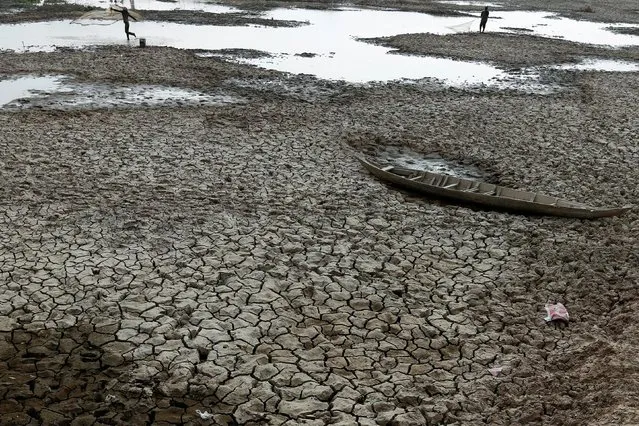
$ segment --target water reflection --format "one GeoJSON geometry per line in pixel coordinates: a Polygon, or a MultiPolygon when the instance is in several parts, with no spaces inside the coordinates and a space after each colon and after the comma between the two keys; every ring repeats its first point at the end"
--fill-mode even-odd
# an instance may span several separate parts
{"type": "Polygon", "coordinates": [[[454,86],[469,84],[474,85],[494,82],[500,78],[506,78],[506,73],[494,67],[483,64],[451,60],[452,59],[387,54],[388,50],[377,46],[353,46],[352,50],[343,49],[331,55],[324,55],[310,58],[302,56],[283,55],[272,58],[260,59],[245,59],[239,61],[272,69],[299,74],[309,74],[325,79],[363,83],[373,81],[387,81],[391,80],[433,78],[454,86]]]}
{"type": "Polygon", "coordinates": [[[78,83],[67,77],[61,76],[23,76],[0,80],[0,108],[7,109],[19,109],[30,108],[35,106],[47,109],[93,108],[168,105],[220,105],[245,102],[242,99],[223,94],[205,94],[197,91],[179,88],[148,85],[131,85],[127,86],[107,84],[89,83],[78,83]]]}
{"type": "MultiPolygon", "coordinates": [[[[241,59],[241,61],[281,71],[310,74],[327,79],[340,79],[354,82],[383,81],[402,79],[434,78],[453,85],[493,83],[504,78],[505,74],[497,68],[488,65],[447,59],[389,54],[390,49],[361,42],[357,38],[390,36],[402,33],[420,33],[451,34],[452,29],[468,23],[469,17],[444,17],[412,12],[344,9],[340,10],[275,9],[262,15],[268,19],[303,22],[299,27],[209,26],[147,21],[132,23],[132,30],[140,37],[146,38],[147,45],[214,51],[226,49],[251,49],[268,53],[270,57],[259,59],[241,59]]],[[[70,25],[70,21],[54,21],[0,26],[0,48],[18,51],[50,51],[58,47],[83,47],[92,45],[127,44],[120,25],[70,25]]],[[[510,32],[525,28],[528,34],[596,44],[619,45],[639,45],[639,36],[625,34],[616,34],[608,29],[614,25],[572,20],[541,12],[516,12],[494,11],[488,24],[488,30],[510,32]]],[[[181,0],[168,4],[172,7],[219,7],[194,0],[181,0]]],[[[170,7],[158,0],[135,0],[135,7],[170,7]]],[[[108,3],[91,0],[75,0],[80,3],[108,7],[108,3]]],[[[617,24],[626,27],[637,27],[629,24],[617,24]]],[[[135,46],[137,41],[131,40],[130,45],[135,46]]]]}
{"type": "Polygon", "coordinates": [[[556,38],[581,43],[612,46],[634,46],[639,45],[639,36],[620,34],[610,31],[610,28],[623,27],[639,28],[639,25],[631,24],[610,24],[576,20],[558,17],[558,15],[544,12],[514,12],[492,11],[487,26],[487,31],[514,32],[515,29],[525,30],[527,34],[550,38],[556,38]]]}
{"type": "Polygon", "coordinates": [[[59,90],[62,81],[61,77],[55,76],[47,76],[45,77],[19,77],[0,80],[0,107],[16,99],[21,99],[31,97],[40,94],[53,92],[59,90]]]}
{"type": "Polygon", "coordinates": [[[454,176],[474,180],[482,177],[484,173],[476,167],[468,165],[463,165],[443,159],[438,155],[434,153],[427,155],[420,154],[406,147],[397,147],[391,146],[386,148],[379,154],[379,158],[385,163],[402,167],[454,176]]]}
{"type": "Polygon", "coordinates": [[[557,66],[556,68],[569,70],[590,71],[601,71],[624,72],[639,72],[639,64],[625,61],[619,61],[604,59],[588,59],[576,64],[568,64],[557,66]]]}
{"type": "MultiPolygon", "coordinates": [[[[310,74],[329,79],[341,79],[354,82],[385,81],[406,78],[412,79],[429,77],[444,80],[451,84],[477,84],[504,76],[503,72],[489,65],[444,59],[387,54],[390,49],[358,41],[357,36],[368,37],[378,34],[387,35],[397,31],[392,24],[380,22],[376,31],[360,24],[356,26],[351,23],[353,16],[345,16],[337,12],[318,12],[319,19],[310,24],[292,28],[281,28],[250,26],[203,26],[161,22],[134,22],[131,29],[140,37],[145,37],[147,45],[168,46],[185,49],[215,50],[230,49],[254,49],[272,54],[271,58],[244,60],[250,63],[281,71],[310,74]],[[295,56],[310,52],[314,55],[295,56]]],[[[0,26],[0,31],[7,36],[0,41],[0,48],[18,51],[52,51],[57,47],[80,47],[90,45],[127,44],[120,25],[94,26],[71,25],[69,20],[0,26]]],[[[282,11],[280,16],[290,16],[291,11],[282,11]]],[[[401,13],[395,12],[396,19],[401,17],[401,13]]],[[[374,15],[375,19],[380,19],[384,15],[374,15]]],[[[132,40],[129,45],[135,46],[136,41],[132,40]]],[[[418,22],[412,22],[414,28],[418,22]]]]}

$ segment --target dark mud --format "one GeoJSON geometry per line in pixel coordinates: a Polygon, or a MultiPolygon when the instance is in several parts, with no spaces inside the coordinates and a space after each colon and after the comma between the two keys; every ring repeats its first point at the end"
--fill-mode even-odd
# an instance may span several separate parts
{"type": "MultiPolygon", "coordinates": [[[[145,20],[179,23],[186,23],[194,25],[240,26],[245,25],[257,25],[271,27],[293,27],[305,24],[301,22],[266,19],[252,12],[224,13],[207,13],[199,11],[168,11],[138,10],[145,20]]],[[[16,12],[8,14],[0,14],[0,23],[14,24],[28,22],[72,19],[77,19],[94,8],[71,4],[63,4],[59,5],[47,5],[37,8],[20,9],[16,12]]]]}
{"type": "Polygon", "coordinates": [[[248,12],[242,13],[225,13],[217,14],[194,11],[140,11],[146,20],[169,22],[180,23],[194,25],[238,26],[249,25],[258,25],[268,27],[293,27],[305,25],[303,22],[266,19],[248,12]]]}
{"type": "MultiPolygon", "coordinates": [[[[486,180],[599,205],[637,204],[639,198],[637,98],[639,83],[634,73],[558,72],[562,90],[544,94],[489,88],[459,89],[429,83],[353,85],[267,71],[175,49],[107,47],[88,51],[60,50],[52,53],[0,54],[0,70],[5,74],[56,74],[73,76],[81,81],[164,85],[243,97],[245,104],[169,107],[134,107],[63,111],[38,108],[0,110],[0,206],[0,415],[7,424],[232,424],[543,425],[630,425],[639,423],[635,353],[639,350],[637,304],[639,217],[636,209],[621,217],[591,221],[529,216],[472,208],[399,191],[380,182],[362,170],[355,157],[380,154],[390,146],[482,171],[486,180]],[[549,301],[561,301],[571,313],[568,328],[544,323],[544,305],[549,301]],[[205,422],[196,411],[213,416],[205,422]]],[[[561,62],[596,53],[591,48],[515,35],[533,45],[525,64],[561,62]],[[563,61],[553,50],[566,49],[563,61]]],[[[495,42],[479,45],[465,53],[453,38],[450,49],[456,53],[520,67],[512,45],[503,51],[495,42]]],[[[605,3],[622,15],[626,2],[605,3]]],[[[582,3],[561,1],[557,7],[578,9],[582,3]]]]}
{"type": "MultiPolygon", "coordinates": [[[[581,20],[616,23],[620,22],[639,23],[639,8],[634,0],[608,0],[599,2],[595,5],[573,0],[561,0],[550,2],[543,0],[507,0],[498,2],[502,6],[499,10],[544,11],[555,12],[561,16],[581,20]]],[[[347,3],[329,2],[324,0],[300,2],[296,1],[274,1],[266,3],[247,0],[237,0],[227,3],[242,8],[260,10],[267,10],[279,7],[301,7],[308,8],[331,9],[343,6],[414,11],[441,16],[460,16],[471,14],[478,17],[484,6],[480,4],[476,6],[463,6],[429,0],[417,2],[408,0],[397,0],[390,2],[379,0],[361,0],[347,3]]]]}
{"type": "Polygon", "coordinates": [[[614,49],[585,45],[568,41],[557,40],[523,34],[488,33],[453,34],[440,36],[432,34],[406,34],[383,38],[365,39],[367,41],[396,49],[396,54],[412,54],[444,57],[465,60],[488,62],[503,68],[514,67],[526,67],[577,62],[586,58],[609,59],[631,61],[639,61],[639,47],[630,47],[614,49]]]}

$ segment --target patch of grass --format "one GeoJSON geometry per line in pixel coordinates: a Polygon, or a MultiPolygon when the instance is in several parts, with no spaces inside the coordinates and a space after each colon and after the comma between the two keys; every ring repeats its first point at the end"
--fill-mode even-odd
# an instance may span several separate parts
{"type": "Polygon", "coordinates": [[[581,7],[583,8],[578,9],[579,12],[594,13],[594,9],[589,5],[585,6],[581,7]]]}

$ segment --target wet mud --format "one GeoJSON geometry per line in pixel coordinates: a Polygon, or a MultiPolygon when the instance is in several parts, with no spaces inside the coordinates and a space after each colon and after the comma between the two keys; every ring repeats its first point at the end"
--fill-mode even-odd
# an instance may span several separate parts
{"type": "Polygon", "coordinates": [[[609,59],[639,62],[639,48],[633,47],[612,48],[584,45],[579,43],[523,34],[492,33],[489,31],[481,34],[477,32],[445,35],[423,34],[405,34],[385,38],[363,39],[367,41],[395,49],[394,54],[411,54],[452,58],[462,60],[478,61],[491,63],[506,69],[517,67],[521,68],[578,62],[586,58],[609,59]]]}

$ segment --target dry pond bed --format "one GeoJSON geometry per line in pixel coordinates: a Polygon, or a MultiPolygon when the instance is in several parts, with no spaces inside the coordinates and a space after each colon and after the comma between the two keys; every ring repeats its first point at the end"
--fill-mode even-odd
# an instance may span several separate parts
{"type": "MultiPolygon", "coordinates": [[[[91,110],[32,108],[0,110],[0,388],[1,424],[279,424],[408,425],[439,424],[637,424],[637,306],[639,216],[636,209],[621,217],[589,221],[506,214],[427,199],[386,186],[363,171],[354,158],[362,152],[375,155],[391,147],[481,169],[491,181],[603,205],[636,203],[639,198],[639,124],[636,111],[639,82],[634,73],[563,72],[556,75],[563,89],[546,94],[490,88],[449,88],[428,82],[352,85],[252,68],[175,49],[106,47],[93,50],[19,54],[0,52],[0,71],[5,74],[62,74],[97,83],[166,85],[243,98],[240,104],[174,107],[116,106],[91,110]],[[561,301],[571,313],[570,326],[557,328],[543,322],[545,303],[561,301]]],[[[508,64],[498,34],[487,35],[479,49],[459,42],[451,51],[508,64]]],[[[528,51],[528,64],[554,60],[555,47],[562,46],[568,59],[580,54],[578,45],[543,41],[528,51]]],[[[625,13],[628,2],[609,2],[604,18],[625,13]]],[[[422,34],[411,41],[412,46],[435,42],[422,34]]],[[[557,7],[578,8],[577,2],[559,2],[557,7]]],[[[636,59],[636,48],[618,52],[636,59]]],[[[537,43],[527,36],[513,36],[523,43],[537,43]]]]}

